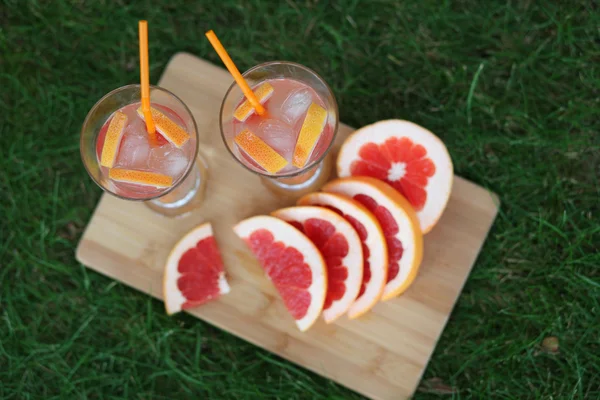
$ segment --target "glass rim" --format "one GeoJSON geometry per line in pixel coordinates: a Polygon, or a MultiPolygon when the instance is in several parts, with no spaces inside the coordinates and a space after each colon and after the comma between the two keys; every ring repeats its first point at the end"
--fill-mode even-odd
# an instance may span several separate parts
{"type": "Polygon", "coordinates": [[[187,169],[178,182],[159,194],[150,197],[138,198],[132,198],[120,195],[114,192],[97,181],[90,171],[84,159],[83,143],[84,129],[87,125],[92,112],[99,107],[101,103],[111,96],[121,91],[133,88],[141,88],[141,84],[130,84],[121,86],[112,90],[97,101],[87,114],[81,129],[80,136],[80,155],[85,169],[91,179],[104,191],[118,198],[130,201],[143,202],[158,199],[168,194],[179,186],[190,174],[196,164],[199,150],[199,138],[197,125],[194,117],[191,111],[183,101],[176,95],[172,92],[164,88],[150,84],[150,89],[159,90],[173,97],[182,104],[186,112],[190,115],[195,133],[196,141],[192,162],[188,165],[187,169]]]}
{"type": "Polygon", "coordinates": [[[221,136],[227,150],[235,160],[247,170],[255,174],[269,178],[288,178],[297,176],[302,174],[313,168],[323,161],[332,148],[338,133],[339,123],[339,110],[337,101],[330,86],[327,83],[319,74],[310,68],[295,62],[278,60],[276,61],[270,61],[258,64],[244,72],[242,75],[244,78],[251,73],[258,69],[273,65],[283,64],[293,66],[307,71],[312,74],[324,85],[333,101],[332,107],[335,111],[336,117],[331,140],[327,147],[321,156],[297,171],[293,171],[283,174],[271,174],[265,171],[263,172],[252,169],[243,163],[233,152],[227,142],[223,127],[223,115],[225,102],[233,89],[238,86],[235,79],[226,92],[223,98],[219,113],[219,124],[221,136]]]}

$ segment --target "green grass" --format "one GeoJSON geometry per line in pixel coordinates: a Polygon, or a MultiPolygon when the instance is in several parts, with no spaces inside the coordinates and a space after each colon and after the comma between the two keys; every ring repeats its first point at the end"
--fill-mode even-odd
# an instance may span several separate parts
{"type": "Polygon", "coordinates": [[[170,1],[160,8],[151,2],[33,1],[0,0],[0,399],[67,398],[223,398],[340,399],[360,396],[189,316],[166,317],[161,303],[88,270],[74,260],[74,249],[100,195],[79,161],[78,132],[86,113],[99,98],[113,88],[137,81],[137,19],[150,20],[151,77],[155,83],[173,54],[185,50],[219,64],[202,32],[214,28],[242,70],[266,60],[291,59],[316,69],[334,87],[343,121],[356,127],[386,118],[405,118],[425,126],[443,138],[453,158],[457,173],[501,195],[502,209],[426,371],[417,399],[445,397],[483,399],[592,399],[600,397],[600,182],[600,10],[594,1],[547,2],[491,0],[478,2],[429,0],[417,2],[388,0],[356,1],[170,1]],[[541,341],[550,335],[559,338],[558,353],[544,351],[541,341]]]}

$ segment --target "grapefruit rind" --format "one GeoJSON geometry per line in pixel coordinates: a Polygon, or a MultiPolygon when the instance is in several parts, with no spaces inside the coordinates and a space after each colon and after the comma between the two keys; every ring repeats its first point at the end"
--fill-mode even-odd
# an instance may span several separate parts
{"type": "MultiPolygon", "coordinates": [[[[167,260],[163,277],[163,294],[166,311],[169,316],[180,311],[182,306],[187,300],[181,293],[177,285],[177,281],[181,275],[178,270],[179,261],[185,252],[194,247],[199,242],[204,239],[213,235],[212,227],[210,223],[204,223],[189,232],[181,238],[173,248],[167,260]]],[[[230,292],[230,287],[226,279],[224,270],[219,276],[218,280],[219,294],[222,295],[230,292]]]]}
{"type": "MultiPolygon", "coordinates": [[[[319,251],[313,243],[302,233],[289,224],[277,218],[270,216],[256,216],[244,220],[235,225],[233,229],[237,236],[246,241],[255,231],[263,229],[268,230],[273,236],[276,241],[281,242],[287,247],[292,247],[301,252],[304,258],[304,262],[310,267],[312,274],[312,281],[308,291],[311,296],[311,302],[304,317],[295,321],[300,331],[305,331],[311,327],[316,321],[321,313],[325,299],[327,287],[327,280],[325,263],[319,251]]],[[[272,279],[267,275],[270,281],[272,279]]]]}
{"type": "Polygon", "coordinates": [[[359,317],[371,309],[380,299],[382,295],[386,281],[388,260],[387,248],[382,229],[380,225],[373,214],[361,204],[356,201],[345,196],[332,193],[317,192],[306,195],[299,199],[297,205],[306,205],[329,206],[336,208],[346,215],[350,215],[361,223],[365,228],[368,234],[365,244],[369,250],[369,261],[371,273],[371,279],[368,284],[366,290],[360,298],[356,299],[348,311],[348,318],[354,319],[359,317]]]}
{"type": "MultiPolygon", "coordinates": [[[[285,221],[295,221],[304,224],[307,220],[312,218],[325,220],[333,225],[336,233],[341,233],[348,243],[348,254],[341,260],[341,264],[347,268],[348,276],[344,282],[346,290],[341,299],[333,301],[329,308],[323,310],[323,317],[326,323],[331,323],[348,311],[354,301],[358,295],[361,285],[363,274],[363,255],[360,238],[350,223],[336,213],[325,208],[314,206],[299,206],[295,207],[290,207],[278,210],[270,214],[285,221]]],[[[331,281],[328,276],[328,282],[331,283],[331,281]]]]}
{"type": "Polygon", "coordinates": [[[101,155],[101,165],[105,167],[112,168],[117,157],[124,131],[128,121],[127,115],[117,110],[112,118],[106,133],[101,155]]]}
{"type": "MultiPolygon", "coordinates": [[[[154,108],[151,108],[151,114],[155,124],[156,130],[168,141],[180,149],[190,138],[190,135],[181,127],[160,111],[154,108]]],[[[145,121],[144,113],[141,106],[137,110],[138,115],[145,121]]]]}
{"type": "Polygon", "coordinates": [[[249,130],[245,129],[235,137],[235,142],[239,147],[242,150],[266,171],[273,174],[276,173],[289,164],[284,158],[265,142],[249,130]]]}
{"type": "Polygon", "coordinates": [[[427,200],[422,210],[418,211],[417,214],[423,234],[428,233],[435,226],[445,209],[451,193],[453,181],[453,165],[447,149],[443,142],[434,134],[421,126],[405,120],[384,120],[361,128],[352,133],[346,140],[340,149],[337,160],[337,172],[339,177],[349,177],[352,163],[358,159],[358,153],[362,146],[368,143],[381,144],[391,137],[406,137],[410,139],[416,144],[422,145],[427,151],[427,155],[435,165],[435,174],[429,178],[425,189],[428,193],[427,200]]]}
{"type": "MultiPolygon", "coordinates": [[[[251,115],[255,112],[255,111],[251,103],[246,99],[242,103],[234,112],[234,117],[241,122],[244,122],[251,115]]],[[[259,86],[253,91],[258,100],[260,104],[263,104],[273,95],[274,91],[273,87],[270,83],[266,82],[259,86]]]]}
{"type": "Polygon", "coordinates": [[[173,178],[163,174],[146,171],[117,168],[111,168],[109,171],[109,178],[115,181],[135,184],[147,186],[152,186],[158,188],[166,188],[172,186],[173,182],[173,178]]]}
{"type": "Polygon", "coordinates": [[[295,146],[292,163],[298,168],[303,168],[306,164],[312,153],[322,133],[327,121],[327,111],[319,105],[313,102],[309,107],[303,123],[295,146]]]}
{"type": "Polygon", "coordinates": [[[399,261],[399,271],[397,276],[386,284],[381,300],[386,301],[399,295],[408,289],[416,277],[423,257],[423,236],[416,213],[408,201],[393,188],[386,183],[370,177],[353,177],[334,180],[323,187],[323,191],[341,194],[352,197],[358,194],[364,194],[372,198],[380,205],[386,208],[394,218],[398,227],[398,233],[394,236],[402,243],[403,249],[402,256],[399,261]]]}

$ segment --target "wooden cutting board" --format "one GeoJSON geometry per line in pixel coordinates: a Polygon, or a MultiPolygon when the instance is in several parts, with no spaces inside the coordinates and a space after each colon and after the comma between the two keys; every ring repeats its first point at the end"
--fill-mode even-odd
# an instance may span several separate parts
{"type": "MultiPolygon", "coordinates": [[[[189,54],[179,53],[173,57],[158,84],[174,92],[189,106],[198,124],[201,146],[209,162],[210,176],[203,205],[185,218],[170,219],[154,213],[141,203],[121,200],[104,193],[78,246],[76,256],[79,261],[90,268],[157,298],[162,299],[162,269],[169,251],[182,234],[204,221],[211,221],[221,249],[232,290],[219,300],[189,311],[194,316],[373,399],[404,399],[413,394],[496,215],[499,202],[496,195],[459,177],[455,177],[452,195],[446,211],[437,226],[425,238],[424,260],[418,276],[411,288],[401,297],[378,305],[371,312],[353,322],[344,318],[329,326],[319,320],[307,333],[300,333],[259,266],[230,228],[241,219],[293,204],[293,200],[277,198],[262,186],[258,177],[242,168],[227,151],[220,138],[218,114],[221,101],[232,80],[226,71],[189,54]]],[[[334,151],[353,129],[341,124],[334,151]]]]}

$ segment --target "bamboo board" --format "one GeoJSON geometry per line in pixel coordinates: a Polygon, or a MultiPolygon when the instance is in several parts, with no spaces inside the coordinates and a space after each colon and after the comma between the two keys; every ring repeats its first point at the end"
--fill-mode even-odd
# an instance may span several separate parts
{"type": "MultiPolygon", "coordinates": [[[[198,124],[201,146],[209,162],[210,176],[203,205],[184,218],[170,219],[154,213],[142,203],[121,200],[104,193],[78,246],[76,256],[81,263],[94,270],[159,299],[162,295],[162,269],[170,249],[183,233],[203,222],[210,221],[221,249],[232,290],[219,300],[190,311],[195,316],[239,337],[373,399],[401,399],[410,397],[415,390],[497,213],[499,203],[496,195],[460,177],[455,177],[452,195],[446,211],[437,226],[425,238],[424,260],[416,281],[402,297],[375,306],[374,310],[358,320],[351,321],[343,319],[329,326],[320,321],[306,333],[300,333],[259,266],[230,228],[239,220],[292,204],[294,200],[278,198],[263,187],[258,177],[240,167],[222,144],[218,126],[218,111],[223,97],[232,80],[226,71],[189,54],[179,53],[173,57],[158,84],[175,93],[189,106],[198,124]]],[[[349,126],[341,125],[334,152],[352,130],[349,126]]]]}

